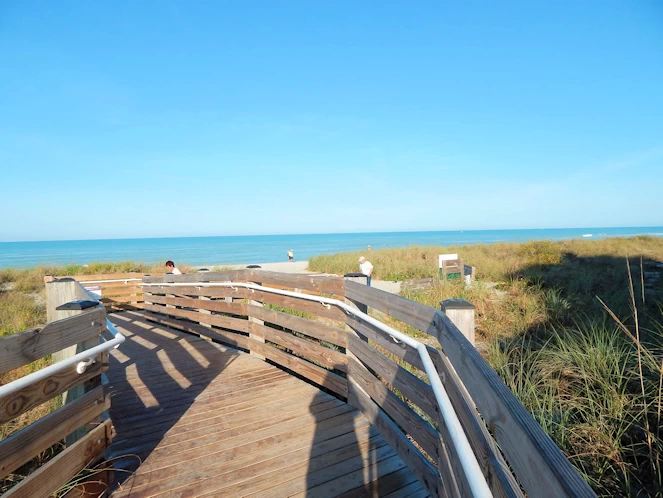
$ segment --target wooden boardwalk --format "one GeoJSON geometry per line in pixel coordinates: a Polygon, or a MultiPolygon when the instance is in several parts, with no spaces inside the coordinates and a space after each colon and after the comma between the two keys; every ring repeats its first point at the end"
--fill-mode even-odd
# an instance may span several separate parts
{"type": "Polygon", "coordinates": [[[424,497],[429,495],[401,460],[369,423],[356,409],[283,371],[250,355],[148,322],[139,312],[110,314],[111,319],[128,340],[112,353],[108,374],[112,396],[111,416],[117,433],[106,455],[115,471],[114,497],[246,496],[265,497],[305,496],[310,497],[361,496],[424,497]]]}

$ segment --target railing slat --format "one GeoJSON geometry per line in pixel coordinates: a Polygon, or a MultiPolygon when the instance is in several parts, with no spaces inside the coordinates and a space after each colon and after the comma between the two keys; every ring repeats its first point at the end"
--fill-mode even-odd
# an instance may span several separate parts
{"type": "Polygon", "coordinates": [[[572,466],[564,454],[555,444],[494,371],[449,319],[440,311],[433,324],[440,344],[473,399],[528,496],[534,497],[553,496],[596,497],[589,485],[572,466]]]}
{"type": "Polygon", "coordinates": [[[392,360],[387,358],[358,338],[352,335],[349,338],[349,349],[357,358],[374,371],[383,379],[416,405],[433,420],[438,420],[439,411],[432,388],[422,380],[415,376],[392,360]]]}
{"type": "Polygon", "coordinates": [[[165,316],[162,311],[152,312],[147,308],[145,315],[149,320],[162,325],[189,333],[197,334],[234,347],[249,350],[249,340],[248,336],[228,331],[217,329],[211,329],[198,324],[172,318],[165,316]]]}
{"type": "Polygon", "coordinates": [[[347,347],[347,331],[338,328],[332,327],[316,321],[292,315],[275,310],[252,305],[248,305],[247,312],[251,316],[259,319],[285,328],[290,330],[294,330],[311,337],[336,345],[343,347],[347,347]]]}
{"type": "Polygon", "coordinates": [[[97,355],[95,363],[87,367],[83,374],[78,374],[74,367],[54,374],[49,377],[31,384],[15,392],[0,398],[0,424],[5,423],[19,416],[29,410],[91,379],[98,376],[108,368],[108,363],[103,362],[102,355],[97,355]]]}
{"type": "Polygon", "coordinates": [[[244,303],[232,303],[224,301],[207,301],[203,300],[177,297],[169,297],[150,294],[147,298],[148,301],[155,304],[162,304],[207,310],[238,315],[247,315],[247,305],[244,303]]]}
{"type": "MultiPolygon", "coordinates": [[[[196,311],[192,311],[175,308],[169,308],[162,306],[151,304],[147,301],[144,305],[145,310],[170,316],[186,318],[196,322],[202,323],[246,333],[248,333],[248,322],[247,320],[219,315],[212,315],[200,313],[196,311]]],[[[149,301],[150,298],[145,297],[149,301]]]]}
{"type": "Polygon", "coordinates": [[[81,426],[89,422],[110,408],[110,398],[106,396],[105,386],[99,386],[70,403],[65,405],[60,408],[0,442],[0,478],[3,478],[35,456],[47,449],[81,426]]]}
{"type": "Polygon", "coordinates": [[[385,413],[351,378],[348,384],[348,403],[359,409],[362,413],[376,428],[380,434],[396,452],[434,498],[448,496],[442,485],[440,477],[437,470],[421,453],[414,445],[401,431],[398,427],[385,413]]]}
{"type": "Polygon", "coordinates": [[[257,324],[259,323],[249,323],[249,332],[268,341],[272,342],[288,349],[299,355],[322,364],[327,368],[347,371],[347,356],[343,353],[331,349],[320,345],[305,339],[300,338],[290,333],[277,330],[268,326],[257,324]]]}
{"type": "Polygon", "coordinates": [[[44,498],[48,497],[75,476],[82,469],[99,459],[109,444],[111,421],[107,420],[92,430],[75,443],[26,478],[2,496],[8,498],[44,498]]]}
{"type": "Polygon", "coordinates": [[[435,462],[438,458],[438,434],[436,430],[390,390],[355,359],[351,358],[348,364],[348,377],[354,381],[388,414],[400,425],[403,430],[413,438],[435,462]]]}
{"type": "MultiPolygon", "coordinates": [[[[442,382],[455,408],[457,414],[491,489],[495,497],[515,498],[524,496],[519,486],[503,458],[493,438],[489,433],[478,413],[474,403],[467,393],[445,355],[427,345],[427,349],[441,377],[442,382]]],[[[348,317],[348,324],[359,333],[366,336],[391,353],[423,371],[421,360],[417,352],[403,343],[396,343],[383,332],[355,317],[348,317]]]]}
{"type": "Polygon", "coordinates": [[[0,338],[0,373],[4,373],[61,350],[100,335],[105,328],[105,312],[100,308],[95,308],[78,315],[51,322],[40,329],[29,330],[6,336],[0,338]]]}

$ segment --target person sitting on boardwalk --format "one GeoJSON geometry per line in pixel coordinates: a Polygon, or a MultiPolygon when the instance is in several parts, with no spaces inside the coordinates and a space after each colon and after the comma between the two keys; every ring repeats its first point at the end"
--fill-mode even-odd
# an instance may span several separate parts
{"type": "Polygon", "coordinates": [[[367,276],[367,286],[371,286],[371,278],[373,273],[374,267],[370,262],[366,260],[364,256],[361,256],[359,259],[361,273],[367,276]]]}
{"type": "Polygon", "coordinates": [[[168,260],[165,265],[169,273],[176,275],[180,275],[182,274],[180,270],[179,269],[175,267],[174,261],[168,260]]]}

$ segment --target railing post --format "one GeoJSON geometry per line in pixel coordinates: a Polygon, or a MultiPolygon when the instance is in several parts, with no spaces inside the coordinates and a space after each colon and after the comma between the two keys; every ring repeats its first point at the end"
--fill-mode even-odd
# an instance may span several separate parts
{"type": "MultiPolygon", "coordinates": [[[[261,335],[257,335],[250,332],[249,334],[249,338],[257,342],[265,343],[265,338],[261,335]]],[[[264,325],[264,321],[253,317],[249,313],[248,320],[250,323],[254,323],[260,325],[264,325]]],[[[248,299],[248,304],[259,307],[264,307],[264,304],[260,301],[248,299]]],[[[250,349],[250,354],[264,361],[267,358],[250,349]]],[[[250,282],[258,285],[262,285],[261,282],[250,282]]]]}
{"type": "Polygon", "coordinates": [[[456,326],[472,345],[475,346],[475,311],[476,307],[468,301],[463,299],[448,299],[440,302],[441,309],[456,326]]]}
{"type": "MultiPolygon", "coordinates": [[[[86,310],[102,305],[98,302],[89,300],[79,283],[74,278],[55,279],[46,282],[47,312],[47,321],[51,322],[80,314],[86,310]]],[[[61,361],[93,347],[99,345],[99,336],[71,346],[53,354],[54,361],[61,361]]],[[[75,387],[63,393],[63,404],[69,403],[79,398],[89,391],[101,384],[101,378],[98,377],[75,387]]],[[[69,446],[85,435],[89,431],[84,427],[78,429],[66,438],[66,445],[69,446]]],[[[108,354],[104,354],[101,361],[107,361],[108,354]]]]}

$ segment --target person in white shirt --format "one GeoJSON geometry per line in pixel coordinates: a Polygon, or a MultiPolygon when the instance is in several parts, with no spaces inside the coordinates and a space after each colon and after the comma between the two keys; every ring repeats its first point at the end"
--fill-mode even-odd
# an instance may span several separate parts
{"type": "Polygon", "coordinates": [[[165,265],[169,273],[176,275],[180,275],[182,274],[180,270],[176,268],[174,262],[170,260],[168,261],[167,261],[165,265]]]}
{"type": "Polygon", "coordinates": [[[361,273],[367,276],[367,286],[371,286],[371,278],[373,273],[374,267],[370,262],[366,260],[364,256],[359,257],[359,265],[361,273]]]}

